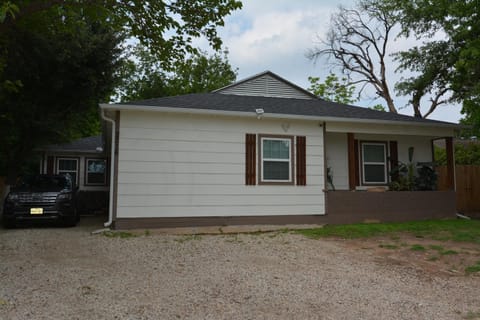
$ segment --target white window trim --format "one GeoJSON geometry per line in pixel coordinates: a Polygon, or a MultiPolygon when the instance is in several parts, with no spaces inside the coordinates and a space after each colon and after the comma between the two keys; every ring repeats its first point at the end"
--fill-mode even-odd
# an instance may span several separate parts
{"type": "Polygon", "coordinates": [[[260,162],[261,168],[261,182],[270,183],[292,183],[293,181],[292,176],[293,178],[292,167],[292,152],[293,154],[292,147],[293,149],[292,142],[292,138],[285,138],[271,137],[265,136],[267,137],[261,137],[260,141],[261,145],[261,155],[260,153],[261,158],[260,162]],[[289,145],[289,159],[269,158],[264,158],[263,155],[264,148],[263,141],[266,140],[288,141],[289,145]],[[264,179],[264,161],[285,162],[289,163],[288,167],[289,173],[289,179],[287,180],[268,179],[264,179]]]}
{"type": "Polygon", "coordinates": [[[78,158],[62,157],[57,157],[56,160],[56,174],[60,174],[69,173],[75,172],[76,176],[75,186],[78,186],[80,177],[79,176],[79,160],[78,158]],[[60,170],[59,167],[59,162],[62,160],[70,160],[68,161],[74,160],[76,163],[76,169],[74,170],[60,170]]]}
{"type": "Polygon", "coordinates": [[[386,185],[388,182],[388,173],[387,150],[387,144],[382,142],[371,142],[365,141],[367,142],[361,142],[361,158],[362,180],[362,184],[365,185],[386,185]],[[365,162],[364,157],[364,146],[366,145],[373,145],[382,146],[384,149],[384,162],[365,162]],[[385,177],[384,181],[377,181],[371,182],[370,180],[368,183],[365,179],[365,165],[383,165],[384,167],[384,177],[385,177]]]}
{"type": "Polygon", "coordinates": [[[94,186],[104,186],[106,185],[107,177],[107,160],[103,158],[85,158],[85,185],[94,186]],[[88,167],[89,161],[98,161],[100,160],[105,162],[105,164],[104,181],[100,183],[93,183],[88,181],[88,177],[89,171],[88,167]]]}

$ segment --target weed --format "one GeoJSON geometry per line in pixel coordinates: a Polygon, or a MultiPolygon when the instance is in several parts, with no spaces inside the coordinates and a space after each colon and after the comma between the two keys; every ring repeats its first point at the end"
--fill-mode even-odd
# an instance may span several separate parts
{"type": "Polygon", "coordinates": [[[476,319],[480,319],[480,311],[474,312],[470,311],[462,318],[470,320],[476,319]]]}
{"type": "Polygon", "coordinates": [[[136,237],[138,236],[134,234],[129,232],[121,231],[107,231],[103,232],[103,235],[110,238],[131,238],[136,237]]]}
{"type": "Polygon", "coordinates": [[[437,256],[431,256],[426,260],[431,261],[436,261],[440,258],[437,256]]]}
{"type": "Polygon", "coordinates": [[[400,248],[396,245],[390,244],[383,244],[379,245],[380,248],[391,249],[396,249],[400,248]]]}
{"type": "Polygon", "coordinates": [[[426,250],[424,246],[417,244],[413,244],[415,245],[411,245],[410,250],[415,251],[424,251],[426,250]]]}
{"type": "Polygon", "coordinates": [[[480,272],[480,259],[475,265],[469,266],[465,269],[465,272],[468,273],[475,273],[480,272]]]}
{"type": "Polygon", "coordinates": [[[440,254],[443,255],[453,255],[458,254],[458,252],[454,250],[443,250],[445,251],[441,251],[440,254]]]}
{"type": "Polygon", "coordinates": [[[201,238],[201,236],[196,234],[191,234],[193,235],[186,235],[178,239],[174,239],[174,241],[181,243],[183,243],[189,241],[196,240],[200,240],[201,238]]]}
{"type": "Polygon", "coordinates": [[[146,236],[150,236],[151,234],[150,230],[146,229],[148,230],[145,230],[144,235],[146,236]]]}
{"type": "Polygon", "coordinates": [[[438,245],[430,245],[429,248],[437,251],[444,251],[444,248],[442,246],[438,245]]]}

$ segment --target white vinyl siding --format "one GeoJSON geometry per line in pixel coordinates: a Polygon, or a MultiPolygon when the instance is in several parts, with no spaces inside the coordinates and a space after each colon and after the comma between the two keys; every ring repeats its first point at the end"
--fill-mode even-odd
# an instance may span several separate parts
{"type": "Polygon", "coordinates": [[[178,115],[165,113],[122,111],[120,118],[120,131],[118,167],[118,197],[117,218],[154,217],[242,216],[263,215],[291,215],[324,214],[323,137],[322,129],[317,122],[289,121],[289,130],[285,132],[282,125],[286,121],[250,118],[252,119],[218,116],[178,115]],[[260,133],[280,135],[299,135],[306,136],[307,174],[307,186],[283,185],[279,186],[263,185],[245,186],[245,133],[260,133]]]}
{"type": "Polygon", "coordinates": [[[246,81],[218,91],[217,93],[239,95],[258,96],[269,97],[287,98],[306,99],[312,99],[312,96],[307,94],[296,88],[267,74],[256,78],[246,81]]]}

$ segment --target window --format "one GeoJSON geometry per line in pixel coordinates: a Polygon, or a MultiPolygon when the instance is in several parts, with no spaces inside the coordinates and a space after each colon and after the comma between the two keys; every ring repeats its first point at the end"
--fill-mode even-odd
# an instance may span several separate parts
{"type": "Polygon", "coordinates": [[[386,143],[378,142],[361,142],[361,157],[362,179],[362,184],[387,184],[388,181],[387,176],[387,150],[386,143]]]}
{"type": "Polygon", "coordinates": [[[61,174],[70,176],[72,183],[74,186],[78,185],[78,179],[77,181],[78,171],[78,159],[72,158],[57,158],[57,174],[61,174]]]}
{"type": "Polygon", "coordinates": [[[86,167],[85,180],[85,184],[90,185],[106,185],[106,159],[86,159],[86,167]]]}
{"type": "Polygon", "coordinates": [[[260,150],[259,154],[260,158],[260,183],[270,183],[293,184],[293,160],[292,156],[293,152],[293,137],[287,136],[264,136],[260,135],[259,140],[260,150]]]}

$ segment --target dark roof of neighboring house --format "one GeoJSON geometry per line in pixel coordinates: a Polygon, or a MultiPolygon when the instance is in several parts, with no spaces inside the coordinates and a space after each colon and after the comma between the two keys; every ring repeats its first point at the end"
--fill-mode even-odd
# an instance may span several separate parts
{"type": "Polygon", "coordinates": [[[39,150],[50,151],[74,152],[93,153],[99,153],[103,151],[96,150],[99,148],[103,148],[103,140],[101,135],[97,135],[99,136],[95,136],[83,138],[66,143],[62,144],[58,144],[48,145],[39,150]]]}
{"type": "MultiPolygon", "coordinates": [[[[255,113],[255,110],[261,108],[265,113],[304,116],[332,117],[337,118],[388,121],[401,122],[408,122],[414,124],[438,124],[451,125],[455,126],[456,124],[447,122],[420,118],[388,112],[378,111],[366,108],[332,102],[321,99],[304,99],[282,98],[255,96],[233,95],[217,93],[201,93],[199,94],[192,94],[143,100],[116,104],[117,106],[121,105],[150,107],[207,110],[223,111],[244,112],[255,113]]],[[[111,108],[115,108],[115,105],[110,105],[111,108]]]]}

